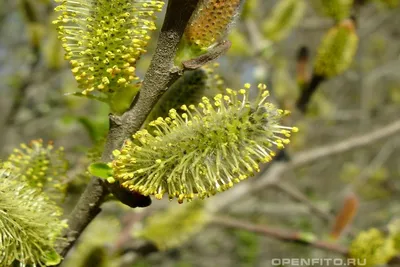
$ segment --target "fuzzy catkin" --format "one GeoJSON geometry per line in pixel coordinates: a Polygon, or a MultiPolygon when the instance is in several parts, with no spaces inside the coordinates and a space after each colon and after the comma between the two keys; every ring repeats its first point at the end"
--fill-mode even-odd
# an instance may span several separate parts
{"type": "Polygon", "coordinates": [[[50,201],[46,195],[30,187],[16,176],[9,167],[8,165],[0,164],[0,266],[11,266],[13,262],[18,261],[20,267],[31,266],[45,266],[50,263],[53,257],[58,258],[54,248],[55,243],[62,231],[66,226],[65,222],[61,222],[61,209],[54,203],[50,201]]]}
{"type": "Polygon", "coordinates": [[[214,97],[213,101],[206,97],[197,105],[182,106],[183,114],[179,114],[175,109],[170,110],[168,118],[159,118],[148,125],[152,128],[139,131],[133,136],[133,140],[127,140],[121,150],[114,151],[114,159],[110,164],[113,170],[113,176],[109,181],[117,181],[123,186],[142,195],[155,195],[159,200],[165,193],[171,198],[177,198],[180,203],[185,199],[190,200],[197,196],[201,198],[207,197],[229,188],[259,171],[259,164],[269,162],[275,154],[274,148],[283,148],[288,142],[292,131],[296,132],[298,128],[281,126],[279,121],[290,112],[277,109],[273,104],[265,102],[269,94],[265,85],[259,85],[259,92],[257,98],[252,101],[248,98],[250,85],[246,84],[244,88],[237,91],[228,88],[225,95],[219,94],[214,97]]]}
{"type": "Polygon", "coordinates": [[[43,144],[43,140],[39,139],[37,140],[33,140],[28,144],[21,144],[19,148],[14,149],[13,153],[9,155],[7,162],[12,165],[13,172],[18,173],[20,179],[26,182],[31,186],[44,191],[53,198],[58,199],[62,198],[65,193],[67,185],[66,181],[67,177],[66,175],[68,164],[64,154],[64,147],[55,148],[52,142],[50,142],[46,145],[43,144]]]}
{"type": "Polygon", "coordinates": [[[199,69],[194,71],[185,73],[177,82],[175,82],[161,98],[153,108],[146,120],[146,124],[160,117],[164,117],[168,115],[169,110],[173,108],[177,109],[185,103],[190,104],[196,103],[208,91],[206,85],[207,76],[204,70],[199,69]]]}
{"type": "Polygon", "coordinates": [[[370,229],[365,231],[360,232],[356,238],[352,242],[349,249],[349,256],[358,260],[360,264],[355,266],[365,266],[370,267],[378,265],[383,265],[389,261],[392,257],[396,255],[395,244],[393,240],[389,238],[386,238],[382,232],[375,228],[370,229]]]}
{"type": "Polygon", "coordinates": [[[323,38],[319,47],[316,59],[314,65],[315,74],[325,77],[332,77],[340,74],[349,68],[357,51],[358,45],[358,38],[353,21],[349,19],[343,21],[338,25],[330,29],[323,38]]]}
{"type": "Polygon", "coordinates": [[[145,51],[150,38],[149,33],[155,29],[155,13],[162,10],[164,1],[150,0],[112,0],[55,0],[61,3],[55,10],[62,14],[53,23],[58,25],[59,37],[63,43],[66,59],[70,60],[72,71],[84,95],[96,90],[106,94],[111,94],[117,91],[127,91],[136,89],[132,82],[139,79],[135,74],[136,62],[145,51]]]}

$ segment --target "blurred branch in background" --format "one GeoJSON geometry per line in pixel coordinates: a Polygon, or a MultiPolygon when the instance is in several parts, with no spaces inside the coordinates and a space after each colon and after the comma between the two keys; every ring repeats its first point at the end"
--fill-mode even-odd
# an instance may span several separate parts
{"type": "Polygon", "coordinates": [[[284,242],[294,243],[299,245],[308,246],[319,249],[339,254],[343,256],[348,256],[348,249],[337,244],[317,240],[316,237],[309,233],[295,232],[288,230],[275,228],[271,228],[267,226],[263,225],[258,225],[247,222],[243,220],[239,220],[234,218],[224,217],[216,217],[212,219],[212,223],[223,227],[246,230],[252,232],[259,233],[268,237],[284,242]]]}
{"type": "Polygon", "coordinates": [[[277,183],[284,172],[292,168],[297,168],[325,158],[334,156],[378,142],[380,140],[387,138],[400,132],[400,120],[399,120],[366,134],[354,137],[332,144],[326,145],[302,152],[299,152],[291,156],[291,160],[288,162],[283,162],[275,163],[267,168],[256,178],[252,180],[244,182],[240,185],[210,200],[210,210],[220,210],[232,204],[242,197],[251,195],[258,191],[262,190],[277,183]]]}

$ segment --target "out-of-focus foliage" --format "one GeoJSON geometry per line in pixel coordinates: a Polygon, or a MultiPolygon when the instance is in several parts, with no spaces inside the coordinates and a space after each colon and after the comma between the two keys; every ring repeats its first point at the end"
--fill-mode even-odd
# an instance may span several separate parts
{"type": "Polygon", "coordinates": [[[304,14],[306,7],[305,1],[301,0],[282,0],[275,6],[268,18],[263,24],[263,29],[265,36],[269,39],[274,41],[278,41],[286,37],[294,27],[298,25],[304,14]]]}
{"type": "Polygon", "coordinates": [[[79,243],[77,244],[76,251],[67,259],[63,265],[67,267],[118,267],[118,260],[108,251],[117,240],[121,227],[119,221],[114,218],[106,218],[102,217],[92,223],[81,237],[79,243]]]}
{"type": "Polygon", "coordinates": [[[354,0],[311,0],[310,2],[313,6],[314,9],[321,14],[332,18],[338,21],[345,19],[349,17],[351,13],[351,9],[354,2],[354,0]]]}
{"type": "Polygon", "coordinates": [[[385,237],[378,229],[373,228],[366,231],[361,232],[353,241],[351,245],[349,255],[354,258],[362,260],[360,266],[374,266],[387,263],[398,252],[395,247],[395,244],[393,239],[389,237],[385,237]]]}
{"type": "Polygon", "coordinates": [[[155,244],[159,249],[163,250],[178,247],[191,238],[203,228],[210,218],[210,216],[205,209],[204,204],[201,200],[197,200],[183,205],[171,204],[167,210],[152,215],[147,219],[143,228],[141,229],[136,229],[133,233],[134,236],[145,239],[155,244]]]}

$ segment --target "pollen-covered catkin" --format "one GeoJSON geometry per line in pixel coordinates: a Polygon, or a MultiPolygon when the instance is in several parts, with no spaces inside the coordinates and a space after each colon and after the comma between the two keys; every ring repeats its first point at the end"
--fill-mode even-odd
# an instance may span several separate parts
{"type": "Polygon", "coordinates": [[[13,262],[18,261],[20,267],[31,266],[40,266],[54,265],[58,263],[60,258],[54,250],[55,243],[62,231],[66,225],[61,219],[61,209],[49,200],[47,196],[36,189],[32,188],[25,183],[18,179],[18,175],[11,170],[7,164],[0,164],[0,266],[12,266],[13,262]]]}
{"type": "Polygon", "coordinates": [[[202,102],[197,105],[182,105],[181,110],[185,113],[179,114],[176,109],[171,109],[167,118],[159,118],[149,124],[150,128],[139,131],[133,136],[133,140],[127,140],[121,150],[114,151],[114,160],[109,164],[113,169],[113,178],[126,188],[144,195],[155,195],[159,200],[165,193],[171,198],[177,198],[180,203],[185,199],[190,200],[197,196],[201,198],[207,197],[228,189],[237,183],[253,175],[259,171],[259,164],[269,162],[275,154],[275,148],[281,149],[288,143],[291,133],[298,131],[296,127],[280,126],[280,120],[290,112],[276,108],[273,104],[265,102],[269,94],[265,85],[258,85],[258,97],[254,100],[249,99],[249,91],[250,85],[246,84],[241,90],[226,89],[226,94],[217,94],[213,100],[203,96],[202,102]]]}
{"type": "Polygon", "coordinates": [[[39,139],[37,140],[33,140],[28,144],[21,144],[19,148],[14,149],[13,153],[9,155],[7,162],[11,164],[13,172],[18,173],[20,179],[32,186],[46,192],[51,197],[57,199],[61,198],[64,195],[67,184],[66,182],[67,178],[66,174],[68,165],[68,163],[64,156],[64,147],[55,148],[52,142],[50,142],[46,145],[43,144],[43,140],[39,139]]]}
{"type": "Polygon", "coordinates": [[[179,109],[184,104],[188,105],[197,103],[201,100],[202,96],[211,97],[220,92],[223,85],[223,81],[219,75],[215,73],[215,69],[219,66],[216,62],[215,64],[203,66],[202,68],[190,72],[186,72],[179,80],[175,82],[161,98],[153,108],[146,120],[145,125],[159,117],[167,117],[170,109],[179,109]]]}
{"type": "Polygon", "coordinates": [[[150,0],[73,0],[55,0],[61,3],[55,10],[61,13],[54,23],[58,25],[59,36],[66,52],[65,57],[70,61],[73,73],[84,95],[96,90],[108,95],[121,90],[131,90],[132,82],[140,79],[135,75],[136,62],[145,51],[150,38],[149,33],[156,28],[155,23],[155,13],[162,10],[164,1],[150,0]]]}
{"type": "Polygon", "coordinates": [[[175,82],[161,98],[153,108],[151,112],[147,118],[145,124],[158,118],[159,117],[164,117],[168,115],[169,110],[173,108],[178,109],[182,105],[186,103],[191,104],[195,103],[208,91],[206,86],[207,76],[206,72],[201,69],[185,73],[179,80],[175,82]]]}

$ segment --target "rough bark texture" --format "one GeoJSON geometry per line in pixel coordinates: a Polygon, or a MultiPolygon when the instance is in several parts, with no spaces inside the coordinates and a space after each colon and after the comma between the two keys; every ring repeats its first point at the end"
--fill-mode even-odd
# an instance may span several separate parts
{"type": "MultiPolygon", "coordinates": [[[[179,78],[183,71],[174,66],[174,60],[178,47],[186,26],[199,1],[200,0],[170,0],[168,4],[166,15],[161,31],[155,53],[152,59],[151,64],[145,76],[140,92],[132,104],[131,109],[126,112],[121,116],[110,115],[110,127],[104,151],[102,157],[103,162],[111,160],[112,150],[120,148],[124,141],[139,129],[154,105],[164,92],[179,78]]],[[[69,227],[64,235],[67,242],[62,242],[56,247],[61,256],[65,256],[87,226],[97,215],[101,211],[100,206],[108,192],[122,189],[115,187],[111,187],[99,178],[93,177],[72,212],[68,220],[69,227]]],[[[117,197],[122,192],[116,192],[117,197]]]]}

